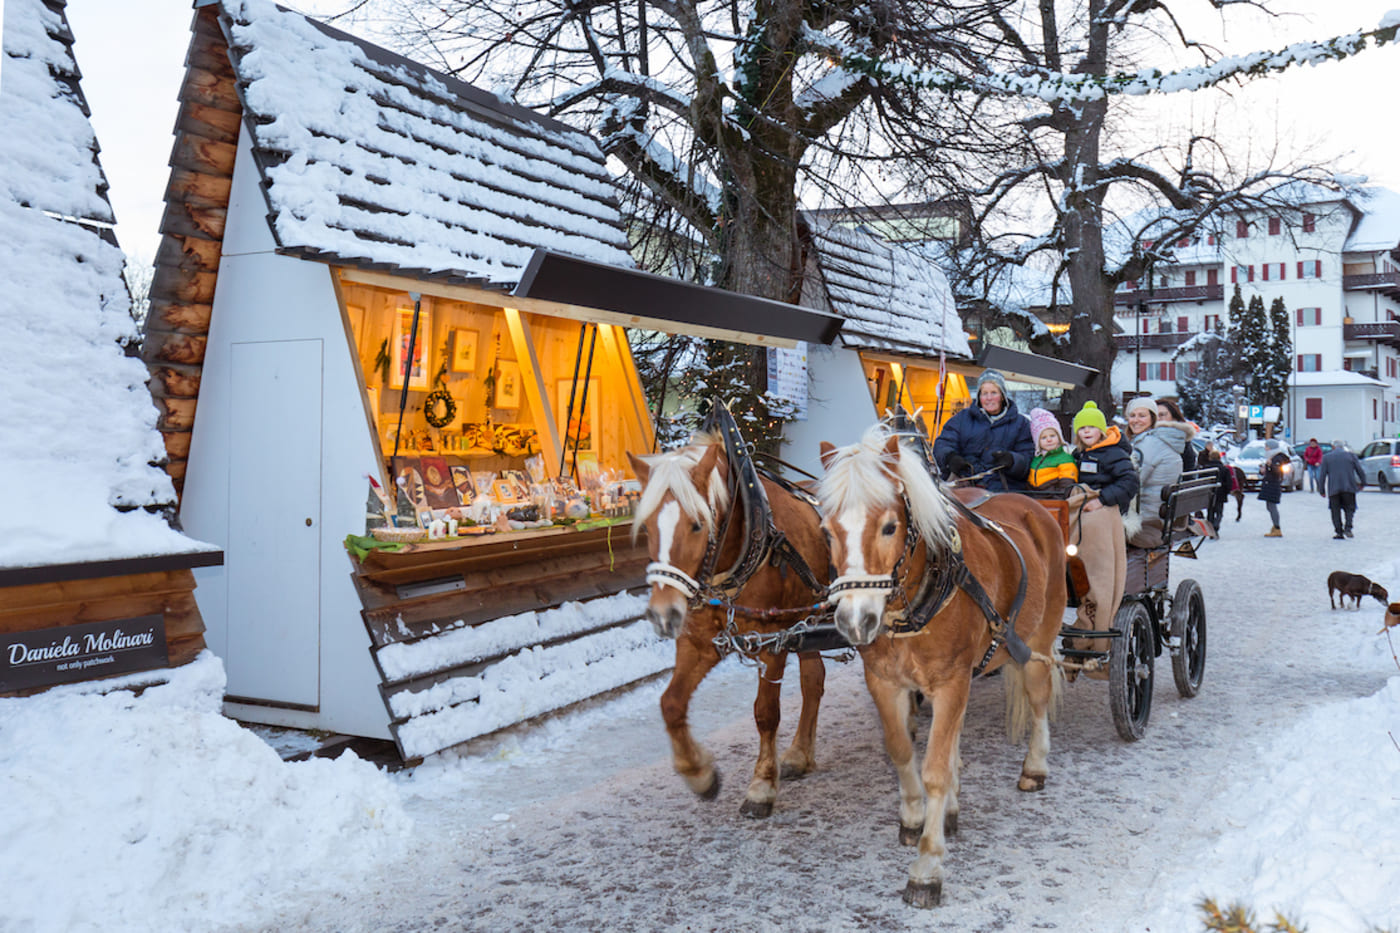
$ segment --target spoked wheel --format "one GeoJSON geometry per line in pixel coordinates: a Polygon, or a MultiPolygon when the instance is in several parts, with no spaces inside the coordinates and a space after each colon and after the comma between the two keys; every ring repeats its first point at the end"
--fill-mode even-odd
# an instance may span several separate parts
{"type": "Polygon", "coordinates": [[[1123,635],[1110,641],[1109,674],[1110,705],[1115,726],[1124,741],[1135,741],[1143,735],[1150,715],[1153,686],[1155,640],[1151,619],[1145,605],[1133,599],[1123,603],[1114,617],[1114,627],[1123,635]]]}
{"type": "Polygon", "coordinates": [[[1181,582],[1176,591],[1170,616],[1170,636],[1172,640],[1172,669],[1178,692],[1182,698],[1194,697],[1199,691],[1203,678],[1207,647],[1206,611],[1202,592],[1196,581],[1188,579],[1181,582]]]}

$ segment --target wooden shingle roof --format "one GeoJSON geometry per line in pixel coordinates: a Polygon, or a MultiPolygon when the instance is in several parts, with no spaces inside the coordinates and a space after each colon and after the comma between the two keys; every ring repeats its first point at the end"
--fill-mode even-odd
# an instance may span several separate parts
{"type": "Polygon", "coordinates": [[[632,268],[625,234],[602,152],[594,138],[364,41],[261,0],[221,0],[219,14],[270,210],[268,220],[281,251],[341,264],[495,287],[513,285],[536,247],[632,268]]]}
{"type": "Polygon", "coordinates": [[[807,215],[815,260],[831,310],[845,319],[839,338],[848,347],[934,357],[941,351],[954,356],[972,356],[946,276],[929,257],[909,248],[878,239],[860,228],[839,225],[819,216],[807,215]]]}

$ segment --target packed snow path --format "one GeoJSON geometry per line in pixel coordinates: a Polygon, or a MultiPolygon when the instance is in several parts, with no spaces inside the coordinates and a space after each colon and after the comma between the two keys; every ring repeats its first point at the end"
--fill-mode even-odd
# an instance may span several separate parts
{"type": "MultiPolygon", "coordinates": [[[[737,813],[755,754],[752,671],[727,661],[698,692],[692,721],[725,776],[717,801],[701,801],[670,771],[667,741],[655,705],[658,685],[477,749],[474,760],[431,761],[402,781],[423,848],[342,900],[294,905],[274,927],[316,930],[536,929],[543,924],[569,930],[879,930],[911,927],[976,931],[1051,929],[1082,931],[1200,930],[1191,905],[1204,894],[1228,900],[1247,895],[1260,866],[1201,863],[1216,839],[1251,819],[1253,793],[1231,795],[1232,783],[1259,780],[1260,755],[1279,733],[1322,705],[1374,695],[1397,672],[1378,630],[1383,609],[1369,598],[1358,612],[1328,610],[1325,578],[1334,569],[1364,573],[1397,593],[1395,537],[1400,496],[1361,493],[1354,540],[1333,541],[1325,501],[1311,492],[1288,494],[1281,504],[1284,537],[1268,540],[1265,507],[1249,494],[1238,524],[1230,501],[1221,540],[1207,543],[1200,561],[1173,559],[1172,587],[1187,576],[1199,580],[1205,595],[1210,636],[1205,683],[1197,699],[1178,698],[1166,656],[1159,660],[1151,722],[1142,741],[1126,745],[1114,732],[1106,683],[1083,679],[1067,686],[1063,711],[1053,726],[1049,784],[1037,795],[1015,789],[1023,748],[1009,744],[1002,731],[1002,678],[975,683],[964,732],[960,832],[950,842],[943,906],[926,914],[905,906],[900,895],[914,851],[897,843],[896,788],[858,662],[830,664],[818,739],[819,771],[783,785],[772,817],[756,822],[737,813]]],[[[783,747],[797,718],[794,664],[785,689],[783,747]]],[[[1310,815],[1269,812],[1286,859],[1291,824],[1310,815]]],[[[1305,889],[1319,880],[1303,871],[1281,890],[1305,889]]],[[[1323,917],[1298,918],[1334,930],[1323,917]]]]}

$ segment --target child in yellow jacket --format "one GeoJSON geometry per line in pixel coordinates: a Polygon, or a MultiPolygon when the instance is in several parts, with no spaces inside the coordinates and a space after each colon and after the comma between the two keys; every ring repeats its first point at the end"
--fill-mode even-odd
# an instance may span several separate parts
{"type": "Polygon", "coordinates": [[[1067,495],[1078,479],[1078,469],[1071,452],[1065,447],[1058,422],[1052,413],[1042,408],[1034,408],[1029,414],[1032,435],[1037,445],[1037,451],[1030,464],[1028,479],[1030,486],[1042,494],[1058,497],[1067,495]]]}

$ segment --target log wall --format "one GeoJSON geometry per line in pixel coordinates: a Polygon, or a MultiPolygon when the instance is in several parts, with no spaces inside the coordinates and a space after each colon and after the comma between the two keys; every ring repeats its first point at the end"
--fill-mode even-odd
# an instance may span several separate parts
{"type": "Polygon", "coordinates": [[[242,113],[226,42],[212,5],[196,10],[169,162],[171,173],[165,194],[166,207],[161,224],[162,241],[157,253],[142,353],[151,373],[150,388],[160,414],[159,424],[168,456],[167,468],[178,493],[182,492],[204,361],[242,113]]]}

